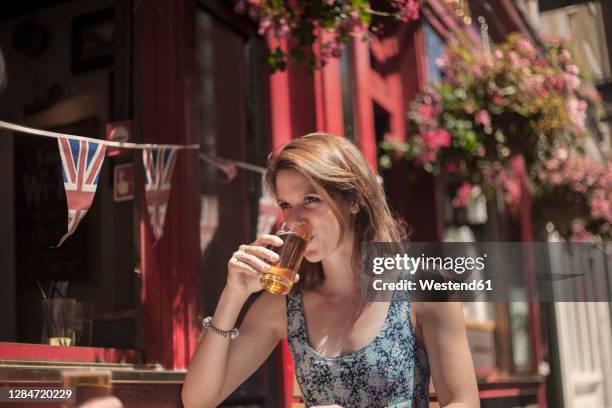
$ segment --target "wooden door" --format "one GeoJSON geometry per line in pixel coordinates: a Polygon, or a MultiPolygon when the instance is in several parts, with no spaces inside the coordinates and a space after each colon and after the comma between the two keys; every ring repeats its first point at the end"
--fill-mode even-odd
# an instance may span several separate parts
{"type": "MultiPolygon", "coordinates": [[[[556,326],[557,355],[559,367],[559,384],[562,391],[562,398],[565,408],[598,407],[612,407],[612,345],[610,303],[600,302],[555,302],[554,307],[554,322],[556,326]]],[[[573,247],[571,251],[560,245],[551,246],[550,262],[553,270],[558,273],[584,273],[585,279],[575,287],[577,299],[582,295],[584,299],[589,300],[593,290],[607,290],[609,300],[610,288],[609,272],[612,268],[612,260],[601,251],[591,248],[581,248],[573,247]]]]}

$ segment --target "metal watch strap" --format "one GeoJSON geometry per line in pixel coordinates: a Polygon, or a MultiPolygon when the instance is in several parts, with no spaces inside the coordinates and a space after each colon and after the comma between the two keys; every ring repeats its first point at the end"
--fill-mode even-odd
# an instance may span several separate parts
{"type": "Polygon", "coordinates": [[[222,330],[216,327],[212,323],[212,316],[209,316],[203,319],[202,324],[204,329],[212,332],[215,334],[232,340],[237,338],[239,334],[237,327],[227,331],[222,330]]]}

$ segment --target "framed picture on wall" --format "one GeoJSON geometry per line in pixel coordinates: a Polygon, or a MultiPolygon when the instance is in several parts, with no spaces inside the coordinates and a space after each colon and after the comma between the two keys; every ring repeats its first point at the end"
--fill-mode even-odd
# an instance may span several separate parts
{"type": "Polygon", "coordinates": [[[74,17],[72,24],[72,73],[79,73],[104,68],[109,66],[113,63],[114,41],[115,34],[114,13],[112,7],[94,12],[74,17]]]}

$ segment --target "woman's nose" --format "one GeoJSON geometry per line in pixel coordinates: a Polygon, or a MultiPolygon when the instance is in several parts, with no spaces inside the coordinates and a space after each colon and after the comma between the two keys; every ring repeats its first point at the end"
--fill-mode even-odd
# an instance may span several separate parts
{"type": "Polygon", "coordinates": [[[297,207],[293,207],[284,211],[284,221],[287,222],[302,222],[306,221],[304,212],[301,208],[297,207]]]}

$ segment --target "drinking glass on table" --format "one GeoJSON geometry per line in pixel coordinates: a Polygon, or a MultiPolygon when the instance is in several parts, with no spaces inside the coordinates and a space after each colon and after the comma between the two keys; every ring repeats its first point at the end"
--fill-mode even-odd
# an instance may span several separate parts
{"type": "Polygon", "coordinates": [[[65,298],[51,298],[42,300],[43,321],[42,340],[43,343],[55,346],[73,346],[75,338],[74,325],[75,327],[75,316],[76,300],[65,298]]]}
{"type": "Polygon", "coordinates": [[[283,245],[279,247],[271,246],[266,247],[279,255],[279,259],[275,264],[271,265],[270,270],[260,278],[260,282],[263,288],[274,294],[286,294],[290,292],[294,281],[295,276],[300,267],[311,232],[310,226],[304,222],[295,221],[282,224],[276,235],[280,237],[283,241],[283,245]]]}

